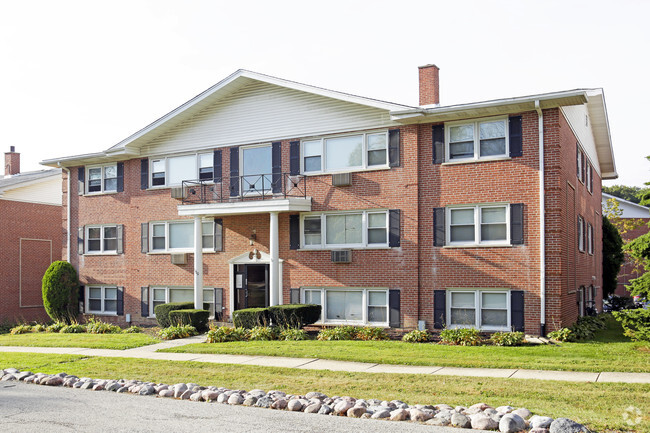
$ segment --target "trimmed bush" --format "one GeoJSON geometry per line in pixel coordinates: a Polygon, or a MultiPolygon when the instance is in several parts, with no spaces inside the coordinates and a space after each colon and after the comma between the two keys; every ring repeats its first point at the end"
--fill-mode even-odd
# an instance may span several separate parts
{"type": "Polygon", "coordinates": [[[320,305],[312,304],[289,304],[274,306],[268,308],[270,318],[274,326],[278,326],[284,328],[289,328],[300,329],[305,326],[312,324],[319,320],[321,314],[322,308],[320,305]]]}
{"type": "Polygon", "coordinates": [[[33,327],[30,325],[25,324],[21,324],[11,328],[10,333],[12,335],[17,335],[22,334],[29,333],[33,332],[33,327]]]}
{"type": "Polygon", "coordinates": [[[142,333],[143,331],[143,329],[141,327],[133,325],[128,328],[125,329],[121,332],[126,333],[142,333]]]}
{"type": "Polygon", "coordinates": [[[210,312],[208,310],[192,309],[179,309],[177,310],[173,310],[169,312],[169,319],[172,325],[191,325],[199,332],[205,332],[208,328],[208,321],[210,312]]]}
{"type": "Polygon", "coordinates": [[[268,327],[261,327],[257,326],[259,327],[254,327],[250,329],[248,333],[248,337],[249,341],[271,341],[277,339],[277,335],[274,328],[268,327]]]}
{"type": "Polygon", "coordinates": [[[308,335],[303,329],[286,328],[281,331],[279,336],[279,340],[286,341],[299,341],[308,339],[308,335]]]}
{"type": "Polygon", "coordinates": [[[483,340],[478,329],[472,328],[449,328],[441,330],[440,335],[441,343],[465,346],[476,346],[482,344],[483,340]]]}
{"type": "Polygon", "coordinates": [[[156,317],[158,323],[162,328],[166,328],[172,325],[169,318],[169,312],[174,310],[185,309],[190,309],[194,308],[194,302],[179,302],[177,303],[168,303],[159,305],[154,308],[154,313],[156,317]]]}
{"type": "Polygon", "coordinates": [[[66,325],[58,332],[63,333],[86,333],[86,328],[84,325],[76,323],[66,325]]]}
{"type": "Polygon", "coordinates": [[[104,322],[93,317],[90,317],[86,325],[86,332],[93,334],[121,333],[122,329],[116,325],[104,322]]]}
{"type": "Polygon", "coordinates": [[[249,329],[259,326],[268,326],[270,323],[270,314],[268,308],[248,308],[234,311],[232,316],[235,327],[241,327],[249,329]]]}
{"type": "Polygon", "coordinates": [[[240,327],[236,328],[225,326],[221,326],[223,327],[211,328],[209,332],[208,330],[206,342],[209,343],[217,343],[237,341],[246,341],[248,338],[248,331],[244,328],[240,327]]]}
{"type": "Polygon", "coordinates": [[[375,341],[388,340],[389,338],[384,329],[375,327],[365,327],[358,329],[356,335],[356,339],[364,341],[375,341]]]}
{"type": "Polygon", "coordinates": [[[518,346],[524,343],[524,332],[494,332],[490,337],[490,342],[497,346],[518,346]]]}
{"type": "Polygon", "coordinates": [[[431,337],[429,333],[425,330],[414,330],[409,332],[402,337],[402,341],[412,343],[425,343],[430,341],[431,337]]]}
{"type": "Polygon", "coordinates": [[[65,261],[55,261],[47,269],[42,279],[42,290],[43,304],[46,312],[54,321],[62,321],[68,324],[78,315],[78,292],[79,284],[77,272],[71,264],[65,261]]]}
{"type": "Polygon", "coordinates": [[[192,336],[198,335],[198,331],[193,326],[189,325],[181,325],[177,326],[172,326],[162,329],[158,334],[161,339],[166,340],[171,340],[175,339],[186,338],[192,336]]]}
{"type": "Polygon", "coordinates": [[[624,335],[627,336],[636,341],[650,341],[650,310],[646,309],[635,309],[631,310],[624,310],[612,313],[616,320],[620,322],[624,330],[624,335]]]}
{"type": "Polygon", "coordinates": [[[353,340],[357,338],[358,328],[351,326],[336,326],[338,327],[326,328],[321,330],[318,334],[317,339],[323,341],[348,340],[353,340]]]}

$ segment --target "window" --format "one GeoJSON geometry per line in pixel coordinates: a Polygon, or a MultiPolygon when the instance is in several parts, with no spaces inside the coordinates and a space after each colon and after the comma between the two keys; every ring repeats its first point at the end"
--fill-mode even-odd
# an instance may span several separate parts
{"type": "Polygon", "coordinates": [[[87,296],[86,311],[87,313],[108,314],[117,314],[117,287],[113,286],[88,286],[86,289],[87,296]]]}
{"type": "Polygon", "coordinates": [[[388,133],[384,131],[379,133],[367,133],[354,135],[338,136],[302,141],[302,169],[304,173],[335,172],[366,169],[376,167],[388,167],[388,133]]]}
{"type": "Polygon", "coordinates": [[[580,252],[584,252],[585,250],[585,225],[584,220],[582,216],[578,216],[577,234],[578,238],[578,248],[580,252]]]}
{"type": "Polygon", "coordinates": [[[315,215],[304,215],[302,221],[303,244],[305,248],[370,247],[377,247],[388,246],[388,222],[387,211],[367,211],[326,213],[315,215]]]}
{"type": "MultiPolygon", "coordinates": [[[[150,223],[151,229],[150,228],[151,236],[150,241],[151,251],[155,252],[176,251],[192,251],[194,248],[194,221],[183,220],[185,221],[178,221],[156,222],[150,223]]],[[[214,222],[202,222],[202,245],[203,249],[212,249],[214,245],[214,232],[215,234],[214,222]]]]}
{"type": "Polygon", "coordinates": [[[592,224],[588,223],[587,226],[587,242],[588,254],[593,255],[594,253],[594,245],[593,232],[593,228],[592,224]]]}
{"type": "Polygon", "coordinates": [[[205,180],[212,180],[214,176],[213,161],[213,153],[201,153],[199,154],[194,154],[160,158],[151,160],[151,166],[150,170],[151,174],[150,184],[153,186],[180,186],[184,180],[194,180],[198,179],[205,180]]]}
{"type": "Polygon", "coordinates": [[[243,194],[250,193],[270,192],[272,188],[272,148],[269,144],[262,146],[257,146],[241,148],[241,165],[240,170],[241,176],[241,190],[243,194]]]}
{"type": "Polygon", "coordinates": [[[449,245],[495,244],[506,244],[510,243],[508,226],[509,226],[509,205],[481,205],[479,206],[452,208],[448,208],[449,216],[448,233],[449,245]]]}
{"type": "MultiPolygon", "coordinates": [[[[171,302],[194,302],[194,289],[187,287],[151,287],[151,294],[150,311],[149,313],[150,317],[155,317],[155,306],[171,302]]],[[[211,312],[211,317],[214,317],[214,289],[210,288],[204,288],[202,296],[203,302],[202,308],[211,312]]]]}
{"type": "Polygon", "coordinates": [[[87,193],[98,193],[117,192],[117,164],[112,164],[103,166],[89,167],[87,170],[88,174],[87,193]]]}
{"type": "Polygon", "coordinates": [[[585,179],[585,184],[587,188],[587,189],[591,194],[593,188],[592,177],[592,169],[591,165],[588,160],[587,162],[586,160],[585,179]]]}
{"type": "Polygon", "coordinates": [[[102,225],[98,226],[86,226],[86,254],[96,254],[117,253],[118,247],[118,240],[117,225],[102,225]]]}
{"type": "Polygon", "coordinates": [[[480,159],[498,157],[504,157],[508,155],[508,136],[507,119],[487,119],[468,123],[454,123],[446,124],[447,161],[455,161],[471,159],[477,160],[480,159]]]}
{"type": "Polygon", "coordinates": [[[388,290],[371,288],[367,289],[345,288],[338,287],[336,288],[307,288],[303,290],[303,303],[317,304],[322,306],[321,323],[349,323],[372,324],[386,327],[388,323],[388,290]]]}
{"type": "Polygon", "coordinates": [[[473,327],[488,330],[505,330],[509,329],[509,297],[507,291],[480,290],[449,290],[447,294],[448,298],[448,327],[473,327]]]}

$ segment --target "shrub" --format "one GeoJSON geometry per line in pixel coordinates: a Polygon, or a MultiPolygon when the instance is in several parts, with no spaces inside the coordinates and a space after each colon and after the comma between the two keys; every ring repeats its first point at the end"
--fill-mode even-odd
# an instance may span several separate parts
{"type": "Polygon", "coordinates": [[[177,303],[169,303],[158,305],[154,308],[154,313],[156,317],[158,323],[162,328],[166,328],[172,325],[169,318],[169,312],[174,310],[185,309],[190,309],[194,308],[194,302],[179,302],[177,303]]]}
{"type": "Polygon", "coordinates": [[[42,290],[43,304],[46,312],[54,321],[64,321],[69,324],[77,315],[78,307],[78,291],[79,283],[77,273],[73,266],[69,263],[65,261],[55,261],[49,266],[44,275],[42,281],[42,290]]]}
{"type": "Polygon", "coordinates": [[[258,326],[268,326],[270,323],[270,314],[268,308],[248,308],[234,311],[232,316],[235,327],[242,327],[248,329],[258,326]]]}
{"type": "Polygon", "coordinates": [[[497,346],[518,346],[524,343],[524,332],[494,332],[490,337],[490,342],[497,346]]]}
{"type": "Polygon", "coordinates": [[[402,341],[412,343],[424,343],[430,341],[431,338],[429,334],[426,330],[414,330],[409,332],[402,337],[402,341]]]}
{"type": "Polygon", "coordinates": [[[248,337],[249,341],[271,341],[277,339],[277,335],[273,328],[269,327],[262,327],[258,326],[250,329],[248,333],[248,337]]]}
{"type": "Polygon", "coordinates": [[[620,322],[624,330],[624,335],[625,335],[636,341],[650,341],[650,310],[646,309],[634,309],[632,310],[626,310],[615,312],[613,314],[616,320],[620,322]]]}
{"type": "Polygon", "coordinates": [[[33,331],[33,327],[30,325],[25,324],[21,324],[11,328],[10,333],[12,335],[16,335],[20,334],[29,333],[33,331]]]}
{"type": "Polygon", "coordinates": [[[66,326],[66,323],[58,321],[56,321],[50,325],[46,327],[46,332],[55,333],[59,333],[61,329],[65,326],[66,326]]]}
{"type": "Polygon", "coordinates": [[[86,325],[86,332],[94,334],[122,333],[122,329],[116,325],[104,322],[93,317],[90,317],[86,325]]]}
{"type": "Polygon", "coordinates": [[[67,325],[63,326],[59,332],[62,333],[86,333],[86,328],[84,325],[77,323],[67,325]]]}
{"type": "Polygon", "coordinates": [[[0,334],[3,334],[10,333],[11,329],[15,326],[13,324],[7,323],[1,323],[0,326],[0,334]]]}
{"type": "Polygon", "coordinates": [[[169,312],[169,319],[172,325],[191,325],[199,332],[205,332],[208,328],[208,321],[210,313],[208,310],[192,309],[179,309],[177,310],[173,310],[169,312]]]}
{"type": "Polygon", "coordinates": [[[308,340],[308,335],[303,329],[286,328],[281,331],[279,336],[279,340],[288,341],[293,341],[308,340]]]}
{"type": "Polygon", "coordinates": [[[180,325],[176,326],[172,326],[162,329],[158,334],[161,339],[166,340],[170,340],[182,338],[186,338],[192,336],[198,335],[198,331],[193,326],[189,325],[180,325]]]}
{"type": "Polygon", "coordinates": [[[579,317],[578,319],[570,328],[576,340],[582,340],[589,339],[593,338],[595,332],[606,327],[604,316],[600,315],[601,316],[589,316],[579,317]]]}
{"type": "Polygon", "coordinates": [[[223,327],[212,328],[208,331],[207,336],[206,343],[217,343],[237,341],[246,341],[248,338],[248,332],[245,328],[241,327],[233,328],[235,327],[221,326],[223,327]]]}
{"type": "Polygon", "coordinates": [[[567,328],[562,328],[551,332],[547,335],[549,339],[562,342],[566,342],[575,341],[575,337],[571,329],[567,328]]]}
{"type": "Polygon", "coordinates": [[[141,333],[143,332],[142,328],[134,325],[127,328],[122,331],[124,333],[141,333]]]}
{"type": "Polygon", "coordinates": [[[37,332],[35,333],[42,332],[46,332],[47,328],[45,325],[41,324],[37,324],[32,326],[32,332],[37,332]]]}
{"type": "Polygon", "coordinates": [[[384,329],[375,327],[365,327],[358,329],[356,335],[356,339],[365,341],[369,341],[374,340],[372,341],[388,340],[389,338],[384,329]]]}
{"type": "Polygon", "coordinates": [[[268,314],[274,326],[285,328],[289,327],[299,329],[303,327],[314,323],[319,320],[322,308],[320,305],[312,304],[289,304],[274,306],[268,308],[268,314]]]}
{"type": "Polygon", "coordinates": [[[358,328],[351,326],[336,326],[338,327],[326,328],[322,329],[318,334],[317,339],[322,341],[345,340],[353,340],[357,337],[358,328]]]}
{"type": "Polygon", "coordinates": [[[478,329],[472,328],[455,328],[453,329],[445,329],[440,332],[441,343],[465,346],[475,346],[483,344],[483,340],[478,329]]]}

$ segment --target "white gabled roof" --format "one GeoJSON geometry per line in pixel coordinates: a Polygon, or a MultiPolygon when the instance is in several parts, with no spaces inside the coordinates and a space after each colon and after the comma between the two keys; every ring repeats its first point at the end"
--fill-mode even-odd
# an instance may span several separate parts
{"type": "Polygon", "coordinates": [[[19,173],[14,175],[2,177],[0,179],[0,194],[6,191],[31,185],[55,176],[60,177],[61,173],[61,169],[44,169],[46,170],[41,170],[19,173]]]}

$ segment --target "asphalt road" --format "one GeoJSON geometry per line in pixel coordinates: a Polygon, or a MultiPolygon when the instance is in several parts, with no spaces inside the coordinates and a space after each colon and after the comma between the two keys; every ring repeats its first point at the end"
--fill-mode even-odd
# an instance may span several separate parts
{"type": "Polygon", "coordinates": [[[95,391],[34,385],[20,382],[0,382],[0,431],[13,433],[28,432],[56,433],[61,432],[191,432],[224,431],[229,433],[248,432],[325,432],[396,433],[405,432],[458,433],[459,429],[455,428],[430,426],[408,422],[397,422],[357,419],[220,404],[184,401],[102,391],[95,391]]]}

